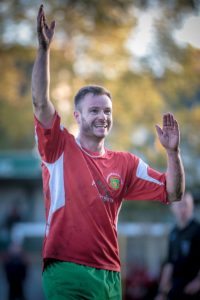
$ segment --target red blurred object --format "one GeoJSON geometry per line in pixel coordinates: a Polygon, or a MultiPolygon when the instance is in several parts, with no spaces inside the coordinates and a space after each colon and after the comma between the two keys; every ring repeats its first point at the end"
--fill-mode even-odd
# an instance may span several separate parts
{"type": "Polygon", "coordinates": [[[154,299],[155,294],[157,289],[157,280],[156,280],[150,276],[148,271],[145,267],[138,265],[134,265],[129,272],[125,281],[125,285],[124,300],[149,300],[154,299]]]}

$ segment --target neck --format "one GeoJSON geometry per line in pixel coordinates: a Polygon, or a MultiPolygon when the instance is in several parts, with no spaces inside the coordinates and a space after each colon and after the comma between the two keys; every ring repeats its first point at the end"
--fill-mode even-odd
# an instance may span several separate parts
{"type": "Polygon", "coordinates": [[[79,135],[78,135],[76,139],[80,146],[93,152],[97,152],[101,155],[103,155],[105,152],[104,143],[104,139],[98,140],[94,140],[88,139],[84,137],[84,138],[79,135]]]}
{"type": "Polygon", "coordinates": [[[178,223],[178,227],[181,229],[183,229],[188,226],[189,223],[191,222],[192,218],[189,219],[184,221],[179,221],[178,223]]]}

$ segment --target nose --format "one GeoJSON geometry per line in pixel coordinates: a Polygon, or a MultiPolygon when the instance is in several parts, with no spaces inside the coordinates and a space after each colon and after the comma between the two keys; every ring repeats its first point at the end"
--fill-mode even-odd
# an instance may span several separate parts
{"type": "Polygon", "coordinates": [[[99,118],[102,120],[106,120],[107,117],[103,110],[102,109],[99,113],[99,118]]]}

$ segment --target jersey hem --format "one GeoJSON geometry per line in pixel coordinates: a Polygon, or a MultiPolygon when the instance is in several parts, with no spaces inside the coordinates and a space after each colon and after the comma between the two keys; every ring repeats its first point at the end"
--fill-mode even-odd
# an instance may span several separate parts
{"type": "Polygon", "coordinates": [[[115,267],[108,265],[101,265],[93,263],[83,261],[71,258],[66,258],[62,259],[61,257],[52,256],[50,257],[43,257],[43,262],[47,261],[49,259],[53,259],[65,262],[71,262],[76,264],[83,265],[90,267],[99,269],[112,271],[121,272],[121,268],[119,267],[115,267]]]}

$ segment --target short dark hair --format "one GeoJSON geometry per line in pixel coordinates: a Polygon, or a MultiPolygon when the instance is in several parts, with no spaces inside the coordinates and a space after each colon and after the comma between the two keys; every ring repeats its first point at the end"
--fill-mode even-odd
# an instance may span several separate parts
{"type": "Polygon", "coordinates": [[[76,94],[74,98],[74,102],[76,109],[81,101],[85,96],[86,95],[90,93],[94,95],[107,95],[112,101],[112,98],[110,92],[108,90],[101,86],[95,85],[89,85],[81,88],[76,94]]]}

